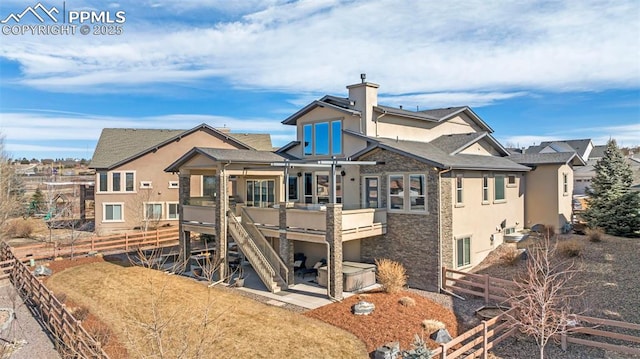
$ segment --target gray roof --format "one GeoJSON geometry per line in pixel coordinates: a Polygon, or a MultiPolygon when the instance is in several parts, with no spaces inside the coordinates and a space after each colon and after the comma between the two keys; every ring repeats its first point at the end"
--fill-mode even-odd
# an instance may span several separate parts
{"type": "Polygon", "coordinates": [[[427,115],[432,116],[439,119],[441,118],[445,118],[462,110],[466,108],[465,106],[460,106],[462,107],[450,107],[446,108],[434,109],[419,111],[427,115]]]}
{"type": "Polygon", "coordinates": [[[352,107],[348,101],[340,101],[345,99],[332,96],[326,96],[321,99],[313,101],[281,122],[283,124],[291,125],[295,125],[298,119],[311,111],[317,107],[328,108],[354,116],[359,116],[360,112],[352,107]]]}
{"type": "Polygon", "coordinates": [[[591,141],[590,139],[580,139],[576,140],[571,140],[549,141],[545,141],[536,146],[530,146],[524,153],[538,153],[547,147],[551,147],[553,149],[557,152],[576,152],[580,157],[584,158],[585,152],[588,146],[591,141]]]}
{"type": "Polygon", "coordinates": [[[476,133],[460,134],[454,134],[444,135],[437,138],[429,142],[442,150],[446,153],[450,154],[454,154],[480,139],[482,137],[486,136],[488,132],[474,132],[476,133]]]}
{"type": "Polygon", "coordinates": [[[111,169],[137,158],[147,153],[201,129],[209,132],[215,136],[228,139],[235,143],[239,147],[250,149],[271,149],[271,140],[269,134],[239,134],[218,130],[205,124],[201,124],[189,130],[159,129],[107,128],[103,129],[92,158],[89,168],[98,169],[111,169]]]}
{"type": "Polygon", "coordinates": [[[573,161],[573,164],[581,165],[585,164],[579,156],[574,152],[558,152],[554,153],[528,153],[522,154],[516,153],[509,156],[510,159],[520,164],[527,165],[556,164],[566,164],[573,161]]]}
{"type": "Polygon", "coordinates": [[[425,114],[422,112],[418,112],[387,106],[381,105],[377,105],[379,106],[374,106],[374,110],[380,112],[385,113],[418,119],[426,120],[432,122],[438,122],[439,118],[425,114]]]}
{"type": "Polygon", "coordinates": [[[596,145],[598,146],[594,146],[589,156],[590,160],[591,158],[598,159],[604,157],[604,154],[607,147],[606,145],[596,145]]]}
{"type": "Polygon", "coordinates": [[[195,156],[199,154],[209,158],[215,161],[231,163],[243,163],[262,164],[283,161],[284,157],[275,153],[268,151],[247,150],[237,149],[223,149],[199,147],[195,147],[166,168],[164,172],[178,172],[180,166],[195,156]]]}
{"type": "Polygon", "coordinates": [[[382,138],[367,138],[373,145],[351,157],[355,159],[376,148],[380,148],[392,151],[404,155],[440,168],[464,169],[473,170],[490,170],[513,171],[529,171],[529,168],[516,163],[512,161],[507,157],[460,154],[451,155],[431,143],[418,142],[412,141],[398,141],[394,139],[382,138]]]}

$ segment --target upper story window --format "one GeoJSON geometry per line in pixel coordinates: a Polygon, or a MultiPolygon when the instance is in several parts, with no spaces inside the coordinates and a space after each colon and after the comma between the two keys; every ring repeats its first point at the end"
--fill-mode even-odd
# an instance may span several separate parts
{"type": "Polygon", "coordinates": [[[341,120],[334,120],[336,121],[324,122],[319,122],[311,124],[305,124],[303,127],[303,140],[304,156],[320,156],[337,155],[342,153],[342,124],[341,120]]]}
{"type": "Polygon", "coordinates": [[[457,175],[456,178],[456,204],[458,205],[462,205],[463,203],[463,176],[461,175],[457,175]]]}
{"type": "Polygon", "coordinates": [[[563,195],[567,195],[569,190],[568,179],[568,175],[567,173],[563,173],[563,195]]]}
{"type": "Polygon", "coordinates": [[[506,200],[505,191],[505,176],[503,175],[495,175],[494,178],[494,201],[504,201],[506,200]]]}
{"type": "Polygon", "coordinates": [[[115,171],[113,172],[100,172],[98,175],[98,192],[134,192],[135,190],[134,182],[135,172],[131,171],[115,171]]]}
{"type": "Polygon", "coordinates": [[[489,201],[489,179],[487,175],[483,175],[482,180],[482,203],[488,203],[489,201]]]}
{"type": "Polygon", "coordinates": [[[213,198],[216,196],[217,178],[214,176],[203,175],[205,176],[202,176],[202,196],[204,197],[213,198]]]}
{"type": "Polygon", "coordinates": [[[395,174],[389,175],[388,196],[388,205],[390,210],[423,212],[427,210],[426,205],[426,178],[424,174],[395,174]]]}
{"type": "Polygon", "coordinates": [[[516,180],[516,176],[514,175],[511,175],[507,176],[507,187],[516,187],[517,185],[516,180]]]}

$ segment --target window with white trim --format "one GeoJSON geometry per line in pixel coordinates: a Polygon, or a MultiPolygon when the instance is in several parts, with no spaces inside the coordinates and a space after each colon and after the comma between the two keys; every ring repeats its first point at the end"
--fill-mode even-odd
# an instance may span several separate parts
{"type": "Polygon", "coordinates": [[[167,219],[177,219],[179,218],[178,207],[178,203],[176,202],[167,202],[167,219]]]}
{"type": "Polygon", "coordinates": [[[112,172],[99,172],[98,177],[98,193],[107,192],[116,192],[120,193],[127,192],[135,192],[135,188],[134,183],[135,172],[125,171],[116,171],[112,172]]]}
{"type": "Polygon", "coordinates": [[[503,175],[495,175],[494,178],[494,201],[504,201],[506,200],[505,191],[505,176],[503,175]]]}
{"type": "Polygon", "coordinates": [[[563,173],[563,195],[567,195],[568,193],[569,184],[568,183],[568,175],[567,173],[563,173]]]}
{"type": "Polygon", "coordinates": [[[296,201],[298,200],[299,182],[297,175],[289,175],[287,184],[288,186],[288,200],[291,201],[296,201]]]}
{"type": "Polygon", "coordinates": [[[460,174],[456,176],[456,205],[461,205],[464,203],[463,200],[463,176],[464,175],[460,174]]]}
{"type": "Polygon", "coordinates": [[[507,187],[516,187],[517,185],[516,180],[516,176],[514,175],[508,175],[507,178],[507,187]]]}
{"type": "Polygon", "coordinates": [[[423,174],[393,174],[388,176],[388,210],[414,212],[423,212],[427,211],[426,203],[426,176],[423,174]]]}
{"type": "Polygon", "coordinates": [[[163,207],[162,203],[145,203],[144,212],[144,219],[148,221],[151,220],[158,220],[162,219],[163,207]]]}
{"type": "Polygon", "coordinates": [[[107,172],[99,172],[98,176],[98,180],[99,184],[98,187],[98,192],[107,192],[108,190],[108,176],[107,172]]]}
{"type": "Polygon", "coordinates": [[[168,184],[168,188],[171,189],[175,189],[179,188],[179,181],[169,181],[168,184]]]}
{"type": "Polygon", "coordinates": [[[123,207],[123,203],[103,203],[103,222],[121,222],[124,220],[123,207]]]}
{"type": "Polygon", "coordinates": [[[151,189],[152,187],[152,181],[141,181],[140,184],[140,188],[143,189],[151,189]]]}
{"type": "Polygon", "coordinates": [[[470,249],[470,237],[464,237],[456,239],[456,249],[457,267],[463,267],[471,264],[470,257],[471,250],[470,249]]]}
{"type": "Polygon", "coordinates": [[[303,154],[306,156],[320,156],[337,155],[342,153],[342,120],[333,120],[335,121],[319,122],[303,125],[303,154]]]}
{"type": "Polygon", "coordinates": [[[482,203],[488,203],[489,201],[489,179],[488,175],[483,175],[482,180],[482,203]]]}

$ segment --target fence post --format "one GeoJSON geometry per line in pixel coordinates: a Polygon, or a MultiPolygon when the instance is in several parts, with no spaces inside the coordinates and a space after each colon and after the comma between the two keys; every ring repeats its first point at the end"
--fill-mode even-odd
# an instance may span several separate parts
{"type": "Polygon", "coordinates": [[[566,332],[562,332],[561,335],[561,349],[564,351],[568,350],[567,349],[567,336],[566,332]]]}
{"type": "Polygon", "coordinates": [[[485,305],[489,303],[490,289],[490,276],[487,274],[485,274],[484,287],[484,293],[485,305]]]}
{"type": "Polygon", "coordinates": [[[441,349],[442,354],[441,355],[441,359],[446,359],[447,355],[447,347],[446,343],[441,343],[440,346],[442,350],[441,349]]]}
{"type": "Polygon", "coordinates": [[[483,320],[482,322],[483,330],[483,359],[487,359],[488,357],[488,348],[487,350],[488,342],[487,333],[488,331],[487,326],[487,322],[483,320]]]}
{"type": "Polygon", "coordinates": [[[125,233],[125,251],[128,251],[128,233],[125,233]]]}

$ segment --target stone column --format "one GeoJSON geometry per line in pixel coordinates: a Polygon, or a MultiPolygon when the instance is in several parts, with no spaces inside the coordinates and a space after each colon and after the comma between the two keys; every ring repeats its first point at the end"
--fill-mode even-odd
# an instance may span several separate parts
{"type": "Polygon", "coordinates": [[[343,299],[343,279],[342,268],[343,256],[342,233],[342,204],[326,204],[326,240],[329,245],[330,254],[330,258],[328,258],[329,264],[328,282],[330,287],[329,292],[330,296],[338,300],[343,299]]]}
{"type": "Polygon", "coordinates": [[[187,170],[186,174],[182,172],[179,175],[179,194],[178,217],[180,254],[180,262],[185,264],[185,270],[190,256],[191,250],[190,232],[183,229],[184,214],[183,207],[184,205],[188,205],[190,197],[190,174],[187,170]]]}
{"type": "Polygon", "coordinates": [[[227,181],[227,177],[224,169],[219,169],[217,176],[217,184],[215,200],[215,226],[216,238],[215,259],[216,263],[219,263],[219,270],[220,280],[227,276],[228,261],[227,250],[228,252],[227,237],[227,230],[226,211],[228,210],[227,181]]]}
{"type": "Polygon", "coordinates": [[[288,270],[288,278],[284,278],[290,286],[295,284],[294,262],[294,254],[293,241],[287,239],[287,222],[286,218],[287,216],[286,212],[287,202],[281,202],[279,205],[279,254],[282,259],[287,266],[288,270]]]}

